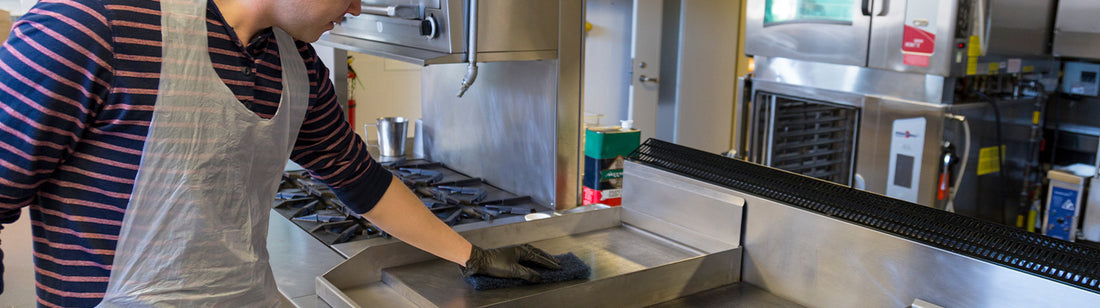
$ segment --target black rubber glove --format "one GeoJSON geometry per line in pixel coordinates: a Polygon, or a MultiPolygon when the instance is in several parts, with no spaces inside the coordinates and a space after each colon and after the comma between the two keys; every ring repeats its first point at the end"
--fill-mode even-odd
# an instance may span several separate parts
{"type": "Polygon", "coordinates": [[[541,276],[533,270],[520,262],[555,270],[562,269],[556,259],[546,252],[527,244],[515,246],[509,246],[486,250],[476,246],[472,246],[471,254],[465,266],[461,268],[463,276],[482,275],[504,278],[517,278],[526,280],[530,282],[541,282],[541,276]]]}

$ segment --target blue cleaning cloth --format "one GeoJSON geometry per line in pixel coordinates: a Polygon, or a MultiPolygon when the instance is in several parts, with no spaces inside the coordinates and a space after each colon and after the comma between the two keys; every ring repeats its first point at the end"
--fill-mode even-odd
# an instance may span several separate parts
{"type": "MultiPolygon", "coordinates": [[[[579,279],[584,279],[590,277],[590,267],[577,257],[572,252],[553,256],[562,268],[558,270],[547,269],[537,266],[530,267],[540,274],[542,278],[541,283],[548,283],[579,279]]],[[[485,290],[535,284],[522,279],[514,278],[501,278],[477,275],[465,277],[467,283],[473,286],[475,290],[485,290]]]]}

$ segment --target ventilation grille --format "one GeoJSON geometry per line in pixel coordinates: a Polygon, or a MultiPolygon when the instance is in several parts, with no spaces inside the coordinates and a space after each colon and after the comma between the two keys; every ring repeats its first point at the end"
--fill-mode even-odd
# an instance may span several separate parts
{"type": "Polygon", "coordinates": [[[649,139],[630,155],[633,160],[644,164],[805,209],[960,254],[994,263],[1100,293],[1100,250],[1078,244],[1051,238],[1009,227],[947,212],[810,178],[653,139],[649,139]]]}

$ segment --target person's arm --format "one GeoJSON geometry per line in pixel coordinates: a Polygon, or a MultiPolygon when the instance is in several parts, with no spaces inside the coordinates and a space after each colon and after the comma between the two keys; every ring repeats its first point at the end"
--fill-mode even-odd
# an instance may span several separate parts
{"type": "Polygon", "coordinates": [[[310,104],[291,155],[291,160],[308,170],[312,176],[326,183],[333,191],[349,208],[358,213],[365,213],[373,207],[388,189],[391,182],[392,174],[386,170],[370,157],[365,142],[353,130],[346,120],[336,97],[334,86],[328,77],[329,71],[317,57],[315,52],[310,45],[298,41],[299,50],[305,60],[311,82],[310,104]]]}
{"type": "Polygon", "coordinates": [[[390,234],[424,251],[461,265],[465,265],[471,253],[471,244],[437,217],[397,178],[393,177],[391,184],[376,206],[362,215],[373,224],[390,234]]]}
{"type": "MultiPolygon", "coordinates": [[[[111,65],[110,28],[104,15],[105,9],[100,1],[41,1],[15,23],[7,41],[0,48],[0,229],[19,218],[21,209],[35,200],[39,188],[70,154],[103,102],[112,73],[111,65]]],[[[0,293],[4,285],[0,278],[0,293]]],[[[4,269],[0,263],[0,274],[4,269]]]]}
{"type": "Polygon", "coordinates": [[[111,31],[104,15],[105,9],[100,1],[41,1],[15,24],[9,38],[0,49],[0,221],[12,220],[22,206],[30,204],[41,186],[53,172],[71,153],[103,104],[113,72],[110,39],[111,31]]]}
{"type": "Polygon", "coordinates": [[[413,246],[460,265],[464,275],[486,275],[498,277],[520,278],[532,281],[540,280],[538,273],[518,262],[529,262],[553,269],[561,268],[556,260],[547,253],[528,245],[511,246],[492,249],[483,249],[471,244],[436,217],[405,185],[369,156],[364,141],[352,131],[336,101],[335,94],[326,69],[309,45],[299,42],[299,48],[310,71],[312,83],[311,104],[291,157],[297,163],[328,184],[333,191],[350,209],[359,213],[386,232],[413,246]]]}
{"type": "Polygon", "coordinates": [[[560,269],[558,261],[544,251],[529,245],[510,246],[491,249],[483,249],[473,245],[439,219],[397,178],[393,177],[391,184],[377,205],[363,215],[372,223],[390,234],[415,247],[460,265],[463,276],[484,275],[509,278],[519,278],[534,282],[540,281],[541,277],[535,270],[519,263],[524,262],[536,264],[545,268],[560,269]]]}

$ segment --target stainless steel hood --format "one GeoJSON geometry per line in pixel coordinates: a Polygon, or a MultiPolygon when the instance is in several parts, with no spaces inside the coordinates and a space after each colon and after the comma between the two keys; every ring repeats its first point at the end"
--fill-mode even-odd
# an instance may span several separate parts
{"type": "Polygon", "coordinates": [[[530,0],[363,0],[361,16],[349,16],[316,43],[336,48],[422,65],[468,62],[468,47],[476,44],[476,62],[518,61],[556,59],[558,51],[559,1],[530,0]],[[470,14],[467,9],[471,4],[476,6],[470,14]]]}

